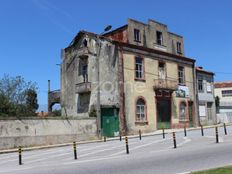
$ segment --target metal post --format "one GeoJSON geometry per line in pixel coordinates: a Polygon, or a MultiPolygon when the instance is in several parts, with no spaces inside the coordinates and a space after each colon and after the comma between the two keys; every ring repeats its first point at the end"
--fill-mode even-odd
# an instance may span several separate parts
{"type": "Polygon", "coordinates": [[[106,142],[106,136],[104,136],[104,142],[106,142]]]}
{"type": "Polygon", "coordinates": [[[186,138],[187,135],[186,126],[184,126],[184,135],[186,138]]]}
{"type": "Polygon", "coordinates": [[[227,130],[225,122],[224,124],[224,130],[226,136],[227,134],[227,130]]]}
{"type": "Polygon", "coordinates": [[[174,148],[177,148],[176,141],[176,136],[174,131],[173,134],[173,138],[174,148]]]}
{"type": "Polygon", "coordinates": [[[201,132],[202,136],[204,136],[204,132],[202,124],[201,126],[201,132]]]}
{"type": "Polygon", "coordinates": [[[164,128],[162,129],[163,135],[163,139],[165,139],[165,132],[164,128]]]}
{"type": "Polygon", "coordinates": [[[128,137],[126,135],[125,139],[126,149],[126,153],[129,154],[129,148],[128,141],[128,137]]]}
{"type": "Polygon", "coordinates": [[[73,146],[74,154],[74,158],[76,161],[77,157],[77,153],[76,146],[76,142],[73,142],[73,146]]]}
{"type": "Polygon", "coordinates": [[[121,131],[119,134],[119,140],[122,141],[121,131]]]}
{"type": "Polygon", "coordinates": [[[215,128],[216,138],[216,143],[220,143],[219,142],[218,129],[217,125],[215,128]]]}
{"type": "Polygon", "coordinates": [[[22,150],[21,145],[18,150],[19,156],[19,165],[22,165],[22,150]]]}
{"type": "Polygon", "coordinates": [[[141,134],[141,130],[139,130],[139,137],[140,141],[142,138],[141,134]]]}

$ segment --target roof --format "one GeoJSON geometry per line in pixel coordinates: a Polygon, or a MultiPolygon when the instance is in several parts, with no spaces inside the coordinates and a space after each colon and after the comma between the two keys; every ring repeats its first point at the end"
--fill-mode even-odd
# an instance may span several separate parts
{"type": "Polygon", "coordinates": [[[196,67],[196,71],[207,74],[211,75],[215,75],[213,72],[207,71],[203,69],[200,67],[196,67]]]}
{"type": "Polygon", "coordinates": [[[103,35],[99,35],[94,33],[82,30],[81,30],[75,37],[67,48],[64,49],[67,50],[74,45],[84,34],[91,35],[93,37],[99,37],[114,43],[115,44],[120,45],[118,46],[123,46],[128,47],[145,51],[159,54],[172,57],[179,58],[181,60],[189,61],[190,62],[195,63],[196,60],[194,59],[181,56],[177,55],[162,51],[154,49],[141,46],[139,46],[132,44],[127,43],[114,40],[111,39],[103,35]]]}
{"type": "Polygon", "coordinates": [[[177,55],[170,53],[162,51],[155,49],[150,48],[136,45],[123,42],[118,42],[120,41],[113,40],[113,43],[120,45],[118,46],[123,46],[132,48],[141,50],[149,52],[163,55],[177,58],[181,60],[189,61],[190,62],[194,63],[197,61],[194,59],[190,58],[178,55],[177,55]]]}
{"type": "Polygon", "coordinates": [[[214,83],[214,87],[217,88],[225,88],[232,87],[232,81],[229,81],[225,82],[218,82],[214,83]]]}
{"type": "Polygon", "coordinates": [[[107,36],[118,32],[119,31],[126,29],[128,27],[127,23],[126,25],[124,25],[113,30],[104,34],[103,35],[103,36],[107,36]]]}

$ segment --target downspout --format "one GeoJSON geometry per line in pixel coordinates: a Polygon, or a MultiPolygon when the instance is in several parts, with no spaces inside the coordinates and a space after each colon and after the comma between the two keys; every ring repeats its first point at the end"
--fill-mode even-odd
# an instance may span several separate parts
{"type": "Polygon", "coordinates": [[[197,79],[195,65],[195,61],[193,64],[193,84],[195,96],[195,103],[194,101],[195,105],[195,114],[194,127],[196,127],[200,125],[199,111],[198,107],[199,109],[199,104],[198,93],[196,84],[198,83],[196,83],[197,79]]]}

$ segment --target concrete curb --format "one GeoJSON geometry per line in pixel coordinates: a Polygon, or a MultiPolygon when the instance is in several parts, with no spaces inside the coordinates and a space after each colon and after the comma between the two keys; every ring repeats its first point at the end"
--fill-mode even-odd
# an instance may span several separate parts
{"type": "MultiPolygon", "coordinates": [[[[51,145],[39,146],[31,147],[27,147],[23,148],[22,146],[23,151],[28,151],[44,149],[60,147],[70,146],[74,143],[70,142],[72,143],[67,143],[51,145]]],[[[158,130],[152,133],[143,133],[142,136],[145,137],[151,136],[162,135],[162,130],[158,130]]],[[[83,141],[77,142],[77,145],[83,144],[96,143],[100,142],[104,142],[103,138],[102,136],[102,140],[97,140],[83,141]]],[[[19,152],[17,148],[13,148],[15,149],[0,150],[0,154],[9,153],[19,152]]],[[[165,129],[165,134],[170,134],[173,132],[183,132],[183,129],[165,129]]],[[[217,126],[219,127],[223,127],[223,124],[216,124],[218,125],[204,126],[204,129],[208,129],[213,128],[217,126]]],[[[139,135],[127,135],[128,139],[140,138],[139,137],[139,135]]],[[[188,128],[185,130],[189,131],[200,130],[201,128],[202,127],[197,127],[195,128],[188,128]]],[[[119,140],[119,137],[115,137],[111,138],[107,138],[106,141],[112,141],[119,140]]],[[[126,139],[125,138],[125,136],[122,136],[122,140],[126,139]]],[[[227,124],[227,126],[228,126],[232,125],[232,123],[227,124]]]]}

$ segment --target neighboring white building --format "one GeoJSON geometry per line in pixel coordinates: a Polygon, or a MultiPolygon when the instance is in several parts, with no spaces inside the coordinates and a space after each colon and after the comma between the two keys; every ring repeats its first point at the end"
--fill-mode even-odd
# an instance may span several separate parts
{"type": "Polygon", "coordinates": [[[216,83],[214,84],[215,90],[215,96],[218,96],[220,100],[219,112],[222,113],[232,113],[232,81],[228,82],[224,82],[216,83]]]}
{"type": "Polygon", "coordinates": [[[216,123],[216,109],[215,105],[214,88],[214,73],[212,72],[206,71],[201,67],[196,67],[196,72],[198,96],[198,102],[199,116],[199,120],[201,125],[211,125],[215,123],[216,123]]]}

